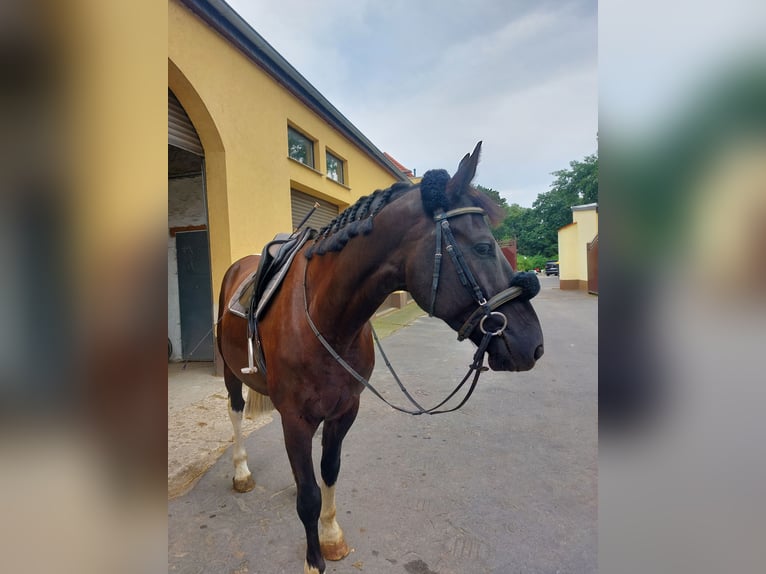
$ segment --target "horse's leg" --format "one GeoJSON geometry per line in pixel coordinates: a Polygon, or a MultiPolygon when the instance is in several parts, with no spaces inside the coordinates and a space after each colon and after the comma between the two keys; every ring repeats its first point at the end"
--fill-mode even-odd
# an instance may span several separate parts
{"type": "Polygon", "coordinates": [[[358,396],[353,407],[342,416],[331,421],[324,421],[322,444],[323,449],[321,463],[322,485],[321,484],[322,502],[319,529],[319,535],[321,550],[324,557],[330,560],[340,560],[349,554],[349,549],[345,541],[343,533],[336,520],[335,487],[340,470],[342,441],[355,420],[359,406],[358,396]]]}
{"type": "Polygon", "coordinates": [[[241,429],[243,414],[245,403],[242,392],[242,383],[234,375],[228,366],[224,364],[224,380],[229,395],[228,410],[234,433],[234,441],[233,458],[235,470],[233,480],[233,488],[239,492],[248,492],[254,488],[255,483],[247,464],[247,455],[244,447],[241,429]]]}
{"type": "Polygon", "coordinates": [[[304,565],[304,574],[322,574],[325,570],[325,563],[320,550],[318,531],[318,520],[320,515],[321,501],[321,491],[316,482],[312,458],[312,438],[318,427],[318,423],[309,422],[296,413],[291,416],[283,412],[282,421],[286,449],[297,487],[297,513],[304,526],[307,543],[306,559],[304,565]]]}

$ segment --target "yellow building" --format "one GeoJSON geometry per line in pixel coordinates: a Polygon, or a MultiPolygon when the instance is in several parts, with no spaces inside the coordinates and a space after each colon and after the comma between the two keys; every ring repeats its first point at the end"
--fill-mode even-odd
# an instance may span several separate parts
{"type": "Polygon", "coordinates": [[[408,178],[376,147],[229,6],[221,2],[197,0],[170,0],[168,4],[168,288],[168,329],[172,358],[213,359],[212,335],[205,337],[217,313],[217,296],[224,273],[235,259],[259,251],[278,232],[291,231],[315,201],[321,204],[309,225],[319,228],[361,196],[408,178]],[[202,344],[192,353],[194,345],[202,339],[202,344]]]}
{"type": "Polygon", "coordinates": [[[571,207],[573,222],[563,227],[558,230],[560,288],[587,290],[594,293],[598,293],[597,280],[598,210],[598,203],[593,203],[571,207]]]}

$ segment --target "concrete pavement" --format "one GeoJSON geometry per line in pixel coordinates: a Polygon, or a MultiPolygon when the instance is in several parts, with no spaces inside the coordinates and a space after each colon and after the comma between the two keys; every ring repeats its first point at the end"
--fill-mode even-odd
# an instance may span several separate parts
{"type": "MultiPolygon", "coordinates": [[[[545,333],[546,353],[534,370],[524,373],[485,373],[469,403],[454,414],[413,417],[394,412],[369,393],[364,394],[359,416],[344,445],[343,466],[337,487],[338,517],[354,552],[342,561],[328,564],[327,572],[401,572],[411,574],[550,572],[596,572],[597,338],[597,298],[583,293],[559,291],[557,277],[540,277],[543,289],[534,302],[545,333]]],[[[231,488],[232,464],[228,453],[215,462],[188,493],[169,501],[169,572],[298,573],[302,568],[305,543],[302,527],[295,512],[295,489],[278,424],[266,424],[245,441],[257,487],[251,493],[237,494],[231,488]]],[[[422,317],[385,339],[386,352],[412,392],[428,405],[438,402],[465,373],[473,352],[472,345],[456,342],[455,335],[440,321],[422,317]]],[[[403,404],[392,378],[379,361],[372,382],[391,400],[403,404]]],[[[208,412],[193,401],[178,410],[190,409],[209,427],[208,412]]],[[[225,390],[218,389],[220,406],[226,425],[225,390]]],[[[319,433],[315,441],[315,455],[319,454],[319,433]]]]}

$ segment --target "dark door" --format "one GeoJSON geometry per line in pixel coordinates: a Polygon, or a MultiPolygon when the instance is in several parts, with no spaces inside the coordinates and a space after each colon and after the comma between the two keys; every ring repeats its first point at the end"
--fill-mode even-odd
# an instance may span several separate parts
{"type": "Polygon", "coordinates": [[[182,353],[184,360],[201,361],[213,361],[213,336],[210,330],[213,325],[212,308],[211,275],[209,259],[208,232],[204,231],[178,232],[176,238],[176,245],[178,268],[179,296],[181,327],[182,353]]]}
{"type": "Polygon", "coordinates": [[[598,234],[593,241],[587,244],[587,262],[588,284],[588,292],[594,294],[598,295],[598,234]]]}

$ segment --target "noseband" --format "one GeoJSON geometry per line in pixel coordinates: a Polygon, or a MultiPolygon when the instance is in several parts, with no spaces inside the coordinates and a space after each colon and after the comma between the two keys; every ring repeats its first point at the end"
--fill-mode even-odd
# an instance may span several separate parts
{"type": "Polygon", "coordinates": [[[488,301],[484,293],[467,264],[450,228],[449,219],[455,217],[468,214],[475,214],[486,215],[485,211],[478,207],[465,207],[444,212],[440,210],[435,214],[434,219],[436,226],[436,245],[430,304],[428,314],[433,317],[440,276],[442,253],[442,242],[446,243],[446,250],[450,255],[462,284],[479,307],[471,314],[458,331],[458,340],[461,341],[468,337],[478,326],[488,344],[488,338],[501,335],[507,325],[507,318],[502,313],[494,311],[505,303],[520,296],[524,290],[518,286],[512,286],[495,295],[488,301]],[[499,318],[501,323],[498,328],[488,331],[485,322],[492,317],[499,318]]]}

